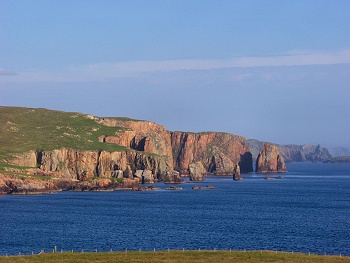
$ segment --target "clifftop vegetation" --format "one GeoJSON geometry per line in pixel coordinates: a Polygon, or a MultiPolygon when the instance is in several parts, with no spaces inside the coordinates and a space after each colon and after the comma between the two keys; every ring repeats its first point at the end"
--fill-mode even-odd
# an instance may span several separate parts
{"type": "Polygon", "coordinates": [[[125,129],[121,127],[108,127],[100,124],[95,121],[92,116],[79,113],[64,112],[44,109],[35,109],[15,107],[0,107],[0,131],[1,135],[0,140],[1,149],[0,150],[2,155],[10,153],[24,152],[31,150],[51,150],[64,147],[82,150],[99,150],[116,151],[125,150],[125,147],[114,144],[103,143],[98,141],[98,137],[102,135],[112,136],[117,132],[125,129]]]}

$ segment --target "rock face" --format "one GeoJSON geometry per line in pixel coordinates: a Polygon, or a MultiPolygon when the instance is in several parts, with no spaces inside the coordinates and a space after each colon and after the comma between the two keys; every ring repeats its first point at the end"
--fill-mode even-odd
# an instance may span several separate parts
{"type": "Polygon", "coordinates": [[[203,181],[204,179],[204,175],[206,171],[201,162],[194,162],[196,163],[191,163],[189,166],[189,170],[190,180],[193,181],[203,181]]]}
{"type": "Polygon", "coordinates": [[[232,175],[236,165],[238,164],[242,172],[252,172],[252,160],[249,148],[246,144],[244,137],[225,133],[217,133],[215,132],[199,133],[171,132],[171,139],[174,162],[174,168],[182,173],[188,173],[189,165],[194,162],[201,162],[206,172],[218,175],[232,175]]]}
{"type": "MultiPolygon", "coordinates": [[[[327,160],[332,158],[332,156],[327,149],[318,144],[317,146],[308,144],[302,145],[297,145],[291,144],[289,145],[277,145],[281,154],[286,162],[323,162],[327,160]]],[[[264,142],[259,141],[250,139],[251,140],[247,140],[247,144],[250,149],[252,154],[253,160],[256,160],[258,155],[263,148],[264,142]]]]}
{"type": "MultiPolygon", "coordinates": [[[[83,181],[93,177],[99,177],[108,178],[115,177],[116,171],[119,175],[122,170],[124,178],[132,178],[137,169],[149,170],[156,176],[157,180],[161,180],[166,171],[172,169],[172,163],[169,163],[167,159],[160,156],[130,150],[130,151],[119,152],[97,151],[85,151],[63,148],[57,150],[37,152],[23,153],[24,159],[27,166],[38,167],[45,172],[56,172],[61,175],[61,177],[83,181]],[[27,156],[34,154],[29,163],[27,160],[27,156]]],[[[20,154],[17,154],[15,159],[11,160],[11,163],[18,165],[22,165],[24,162],[20,154]]]]}
{"type": "Polygon", "coordinates": [[[157,124],[153,122],[145,121],[139,121],[111,119],[104,118],[97,121],[97,122],[103,125],[110,127],[122,127],[126,130],[118,131],[115,136],[109,136],[101,137],[100,141],[111,143],[113,143],[124,146],[129,147],[136,150],[145,152],[152,153],[163,156],[168,156],[169,159],[172,159],[172,147],[170,139],[170,132],[166,130],[164,126],[157,124]]]}
{"type": "Polygon", "coordinates": [[[276,145],[265,143],[262,150],[259,155],[256,162],[256,172],[259,173],[272,173],[283,172],[287,172],[287,171],[284,160],[278,149],[276,145]]]}

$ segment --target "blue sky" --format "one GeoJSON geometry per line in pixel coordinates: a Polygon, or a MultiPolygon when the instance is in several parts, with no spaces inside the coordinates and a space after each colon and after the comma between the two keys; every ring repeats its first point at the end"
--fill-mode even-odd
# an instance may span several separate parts
{"type": "Polygon", "coordinates": [[[81,112],[101,116],[123,116],[154,121],[163,125],[170,130],[199,131],[222,131],[282,144],[320,143],[327,146],[350,146],[350,26],[350,0],[321,1],[180,1],[35,1],[12,1],[0,0],[0,105],[35,107],[81,112]]]}

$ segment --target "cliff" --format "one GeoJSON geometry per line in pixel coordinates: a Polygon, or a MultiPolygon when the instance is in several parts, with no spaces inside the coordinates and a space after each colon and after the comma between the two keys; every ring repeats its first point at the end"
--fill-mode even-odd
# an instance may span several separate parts
{"type": "Polygon", "coordinates": [[[37,182],[37,191],[47,192],[68,188],[78,190],[110,189],[129,186],[135,187],[138,182],[146,179],[147,182],[160,181],[172,181],[176,170],[184,174],[192,174],[193,180],[202,180],[205,173],[226,174],[239,176],[240,172],[252,172],[252,161],[250,152],[244,137],[230,134],[213,132],[201,133],[169,132],[164,126],[149,121],[135,120],[124,118],[102,118],[84,114],[55,111],[43,109],[33,109],[10,107],[0,107],[0,131],[2,135],[0,139],[0,171],[3,175],[2,185],[4,192],[35,192],[34,187],[29,191],[25,191],[21,185],[29,183],[28,178],[33,182],[40,180],[47,181],[44,188],[37,182]],[[15,181],[10,188],[7,182],[16,179],[7,176],[11,173],[15,173],[20,181],[15,181]],[[21,178],[19,174],[25,174],[25,178],[21,178]],[[56,183],[60,181],[65,184],[56,183]]]}
{"type": "MultiPolygon", "coordinates": [[[[281,154],[286,162],[323,162],[327,160],[332,158],[332,156],[327,149],[320,145],[316,145],[318,146],[308,144],[302,145],[297,145],[293,144],[287,145],[280,145],[276,144],[278,147],[281,154]]],[[[256,160],[258,155],[263,148],[264,142],[256,140],[250,139],[247,140],[247,144],[251,150],[253,160],[256,160]]]]}
{"type": "Polygon", "coordinates": [[[153,153],[162,156],[166,156],[170,159],[172,159],[172,147],[170,139],[170,132],[166,130],[164,126],[148,121],[130,120],[110,118],[102,118],[100,119],[95,117],[96,121],[100,124],[110,127],[115,127],[117,128],[121,127],[124,129],[117,132],[112,136],[103,136],[99,137],[99,141],[116,144],[122,146],[129,147],[138,151],[153,153]]]}
{"type": "Polygon", "coordinates": [[[277,146],[272,144],[265,143],[262,150],[258,156],[256,163],[256,172],[259,173],[272,173],[283,172],[287,172],[287,170],[285,164],[284,159],[280,153],[277,146]]]}
{"type": "Polygon", "coordinates": [[[323,162],[327,160],[332,158],[332,157],[328,150],[320,145],[315,146],[315,145],[306,144],[306,145],[297,146],[295,145],[287,145],[281,146],[279,147],[282,155],[284,156],[288,163],[289,162],[323,162]]]}
{"type": "Polygon", "coordinates": [[[163,175],[173,166],[167,162],[167,158],[163,158],[160,156],[129,150],[122,152],[94,151],[87,151],[63,148],[50,151],[31,151],[24,153],[14,155],[15,157],[6,161],[19,166],[37,167],[44,172],[55,172],[59,177],[82,181],[95,177],[110,178],[115,177],[117,173],[121,178],[132,178],[136,170],[150,170],[157,180],[162,180],[163,175]]]}
{"type": "Polygon", "coordinates": [[[174,168],[184,173],[186,173],[190,164],[194,162],[201,162],[208,173],[213,173],[217,175],[232,175],[235,170],[235,165],[240,165],[240,171],[244,173],[252,172],[252,160],[249,148],[244,137],[226,133],[211,132],[199,133],[173,132],[171,134],[171,140],[173,152],[174,168]]]}

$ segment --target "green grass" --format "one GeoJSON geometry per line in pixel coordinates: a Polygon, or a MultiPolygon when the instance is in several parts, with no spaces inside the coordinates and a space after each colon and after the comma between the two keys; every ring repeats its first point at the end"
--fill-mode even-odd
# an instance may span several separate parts
{"type": "Polygon", "coordinates": [[[0,263],[5,262],[37,263],[46,262],[50,263],[59,262],[65,263],[72,262],[78,263],[83,262],[160,262],[175,262],[184,263],[189,262],[193,263],[206,262],[234,262],[239,263],[248,262],[252,263],[257,262],[304,262],[302,263],[319,262],[335,263],[342,262],[350,262],[350,257],[310,255],[308,255],[297,253],[289,253],[277,252],[279,253],[265,251],[261,252],[205,251],[169,251],[171,252],[164,251],[162,252],[116,252],[111,253],[107,252],[101,253],[73,253],[69,252],[61,253],[52,253],[30,256],[26,256],[0,257],[0,263]]]}
{"type": "Polygon", "coordinates": [[[109,127],[99,124],[92,119],[88,118],[85,114],[56,111],[44,109],[35,109],[15,107],[0,107],[0,157],[7,156],[11,153],[24,152],[31,150],[49,150],[58,149],[63,147],[84,150],[96,150],[119,151],[124,151],[126,147],[108,143],[98,142],[98,136],[105,135],[111,136],[116,134],[116,132],[125,130],[121,127],[109,127]]]}

